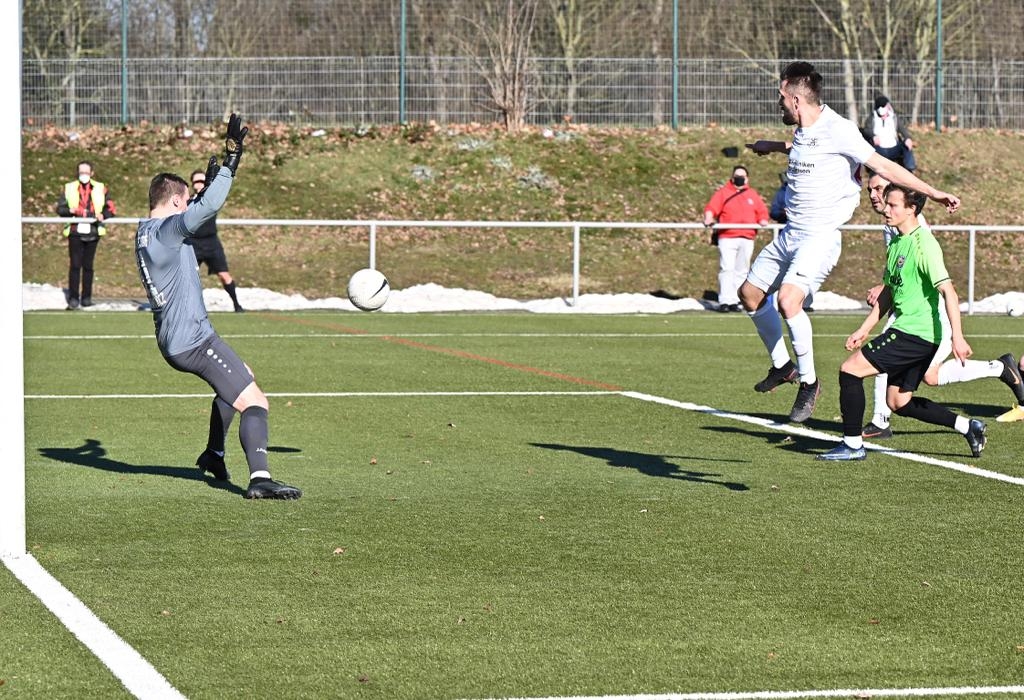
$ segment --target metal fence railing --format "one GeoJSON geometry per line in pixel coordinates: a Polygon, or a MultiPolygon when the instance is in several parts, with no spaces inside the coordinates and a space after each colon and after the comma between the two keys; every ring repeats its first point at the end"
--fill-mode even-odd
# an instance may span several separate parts
{"type": "MultiPolygon", "coordinates": [[[[571,301],[573,307],[578,305],[584,246],[583,231],[612,230],[680,230],[705,231],[707,227],[697,223],[565,221],[459,221],[437,220],[358,220],[308,219],[226,219],[218,219],[218,225],[235,226],[313,227],[340,228],[365,228],[367,232],[368,267],[376,268],[377,235],[380,229],[438,228],[455,229],[483,228],[488,229],[539,229],[552,230],[563,229],[572,233],[571,275],[572,282],[571,301]]],[[[1024,226],[988,226],[966,224],[962,225],[935,225],[930,228],[936,232],[966,233],[968,237],[966,276],[966,302],[968,315],[974,311],[977,250],[977,237],[980,232],[1024,233],[1024,226]]],[[[21,224],[48,224],[62,226],[77,219],[62,217],[22,217],[21,224]]],[[[882,225],[846,225],[839,228],[844,231],[882,231],[882,225]]],[[[105,225],[138,225],[139,218],[119,217],[106,220],[105,225]]],[[[749,224],[750,228],[777,231],[783,226],[779,224],[749,224]]],[[[715,228],[737,227],[736,222],[729,224],[715,224],[715,228]]]]}
{"type": "MultiPolygon", "coordinates": [[[[487,83],[472,58],[407,56],[401,82],[399,56],[343,56],[307,58],[170,59],[129,58],[126,63],[127,91],[122,95],[122,64],[118,59],[24,60],[22,67],[22,116],[24,125],[116,125],[122,121],[122,98],[126,99],[128,122],[209,123],[235,109],[251,119],[292,122],[320,126],[397,123],[401,112],[407,121],[449,123],[494,122],[487,83]]],[[[571,82],[563,60],[537,57],[529,63],[527,123],[558,124],[568,114],[577,124],[655,126],[670,123],[675,105],[680,124],[752,125],[777,122],[776,80],[752,61],[729,59],[686,59],[678,62],[678,80],[673,80],[673,60],[662,58],[594,58],[578,60],[571,82]]],[[[963,61],[944,63],[943,125],[956,127],[1024,129],[1024,61],[963,61]]],[[[936,114],[934,80],[927,63],[906,62],[888,67],[889,95],[905,122],[933,123],[936,114]]],[[[848,113],[841,60],[815,62],[825,79],[825,99],[837,112],[848,113]]],[[[873,94],[858,91],[855,98],[862,114],[869,109],[873,94]]],[[[883,73],[882,62],[861,65],[861,69],[883,73]]]]}

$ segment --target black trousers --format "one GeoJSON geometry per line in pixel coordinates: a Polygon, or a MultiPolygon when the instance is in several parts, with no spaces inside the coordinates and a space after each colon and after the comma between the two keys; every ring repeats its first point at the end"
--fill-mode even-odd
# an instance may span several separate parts
{"type": "Polygon", "coordinates": [[[68,299],[80,299],[91,300],[94,274],[94,261],[99,240],[83,240],[72,233],[68,239],[70,260],[68,282],[68,299]],[[81,293],[78,292],[81,284],[81,293]]]}

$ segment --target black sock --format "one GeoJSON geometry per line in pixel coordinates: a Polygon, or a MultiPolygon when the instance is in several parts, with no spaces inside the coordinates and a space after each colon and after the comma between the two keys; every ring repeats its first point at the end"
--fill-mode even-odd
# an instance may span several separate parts
{"type": "Polygon", "coordinates": [[[207,449],[219,453],[224,453],[226,435],[234,416],[236,412],[234,408],[218,397],[215,397],[212,403],[209,430],[207,449]]]}
{"type": "Polygon", "coordinates": [[[223,287],[230,297],[235,307],[238,307],[239,305],[236,294],[236,285],[234,281],[230,283],[224,283],[223,287]]]}
{"type": "Polygon", "coordinates": [[[866,403],[865,394],[863,384],[863,378],[841,371],[839,375],[840,393],[840,405],[843,424],[843,436],[861,436],[863,419],[866,403]]]}
{"type": "Polygon", "coordinates": [[[268,452],[269,430],[267,409],[257,406],[251,406],[241,413],[239,432],[240,441],[251,473],[258,471],[267,471],[269,467],[268,452]]]}
{"type": "Polygon", "coordinates": [[[923,422],[939,425],[950,428],[955,428],[956,416],[952,411],[926,398],[915,396],[903,407],[894,411],[898,415],[911,417],[923,422]]]}

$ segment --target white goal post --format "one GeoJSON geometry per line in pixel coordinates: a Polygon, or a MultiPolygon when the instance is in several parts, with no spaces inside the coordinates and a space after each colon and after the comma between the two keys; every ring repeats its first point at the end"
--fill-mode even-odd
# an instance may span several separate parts
{"type": "Polygon", "coordinates": [[[21,229],[21,2],[6,2],[0,10],[0,22],[8,28],[1,33],[7,36],[7,41],[0,41],[0,76],[0,93],[9,96],[7,108],[0,110],[0,132],[7,154],[7,176],[0,190],[0,211],[7,224],[2,229],[8,233],[2,237],[7,250],[0,255],[0,326],[8,339],[4,341],[3,369],[0,373],[0,483],[0,558],[26,554],[24,404],[21,229]]]}

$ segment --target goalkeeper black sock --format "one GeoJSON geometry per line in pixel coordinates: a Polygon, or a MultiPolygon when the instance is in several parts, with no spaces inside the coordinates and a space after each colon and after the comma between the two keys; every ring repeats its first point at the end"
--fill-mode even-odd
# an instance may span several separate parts
{"type": "Polygon", "coordinates": [[[261,471],[265,472],[269,471],[268,449],[269,433],[267,409],[259,406],[251,406],[241,413],[239,432],[240,442],[245,453],[250,473],[261,471]]]}
{"type": "Polygon", "coordinates": [[[212,403],[207,448],[220,455],[224,455],[226,435],[235,414],[236,410],[219,397],[215,397],[212,403]]]}

